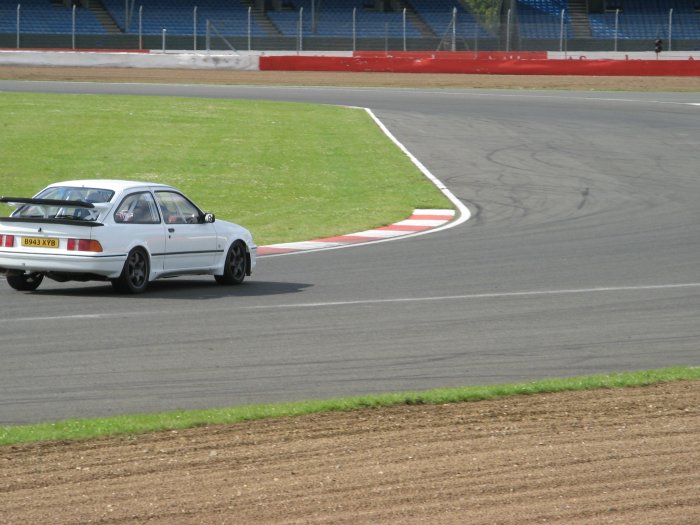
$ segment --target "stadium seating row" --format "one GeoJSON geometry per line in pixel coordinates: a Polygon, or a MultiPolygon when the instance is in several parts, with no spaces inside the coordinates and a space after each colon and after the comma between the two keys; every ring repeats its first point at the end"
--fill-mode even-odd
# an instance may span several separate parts
{"type": "Polygon", "coordinates": [[[672,38],[677,39],[700,39],[700,14],[694,13],[687,13],[682,15],[670,16],[667,11],[663,16],[644,14],[620,14],[616,17],[616,13],[590,14],[591,31],[594,38],[603,38],[642,39],[669,38],[669,18],[672,22],[672,38]]]}
{"type": "MultiPolygon", "coordinates": [[[[20,6],[20,30],[25,33],[70,34],[73,29],[73,13],[72,9],[52,3],[47,0],[20,0],[15,3],[5,1],[0,4],[0,32],[12,33],[17,31],[18,6],[20,6]]],[[[77,32],[89,34],[103,34],[104,29],[92,12],[86,9],[75,9],[75,24],[77,32]]]]}
{"type": "Polygon", "coordinates": [[[564,37],[571,36],[573,33],[571,26],[571,21],[566,0],[524,0],[518,4],[517,14],[519,33],[522,38],[540,38],[553,39],[560,38],[562,31],[562,11],[564,15],[564,37]]]}
{"type": "MultiPolygon", "coordinates": [[[[374,1],[361,0],[282,0],[283,8],[249,16],[249,6],[255,2],[243,0],[134,0],[134,11],[127,16],[125,0],[101,0],[102,4],[124,33],[158,34],[165,28],[170,35],[192,35],[196,23],[197,34],[204,35],[209,20],[220,34],[236,36],[296,36],[301,28],[305,36],[334,37],[402,37],[415,38],[428,35],[442,38],[452,31],[453,9],[456,14],[456,35],[463,39],[498,37],[498,19],[495,24],[473,17],[459,0],[404,0],[412,15],[404,19],[402,11],[382,11],[374,9],[374,1]]],[[[699,1],[675,0],[611,0],[608,4],[621,10],[589,15],[592,38],[646,39],[667,38],[670,18],[674,39],[700,39],[700,14],[697,10],[699,1]]],[[[5,0],[0,3],[0,33],[15,33],[19,17],[20,33],[69,34],[73,31],[73,12],[76,32],[82,34],[106,34],[105,30],[92,10],[82,7],[73,10],[62,3],[48,0],[19,0],[15,3],[5,0]]],[[[520,38],[553,39],[561,37],[563,16],[565,37],[573,35],[567,0],[517,0],[517,12],[510,22],[517,26],[520,38]]]]}

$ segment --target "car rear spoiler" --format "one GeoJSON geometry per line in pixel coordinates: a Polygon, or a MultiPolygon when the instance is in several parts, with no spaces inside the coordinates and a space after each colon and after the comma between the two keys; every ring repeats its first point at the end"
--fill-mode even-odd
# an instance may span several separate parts
{"type": "Polygon", "coordinates": [[[104,223],[74,219],[58,219],[34,217],[0,217],[0,223],[30,223],[35,224],[39,223],[50,224],[61,224],[74,226],[95,227],[104,226],[104,223]]]}
{"type": "Polygon", "coordinates": [[[32,198],[10,197],[5,197],[0,197],[0,202],[4,203],[13,204],[47,205],[54,206],[68,206],[72,207],[95,208],[95,204],[80,200],[71,200],[49,199],[32,198]]]}
{"type": "MultiPolygon", "coordinates": [[[[76,207],[93,209],[96,208],[103,208],[110,205],[109,203],[91,203],[79,200],[42,199],[40,198],[0,197],[0,198],[0,203],[5,203],[13,205],[26,205],[76,207]]],[[[79,219],[31,217],[0,217],[0,222],[7,223],[39,223],[62,224],[76,226],[97,227],[105,225],[99,222],[79,220],[79,219]]]]}

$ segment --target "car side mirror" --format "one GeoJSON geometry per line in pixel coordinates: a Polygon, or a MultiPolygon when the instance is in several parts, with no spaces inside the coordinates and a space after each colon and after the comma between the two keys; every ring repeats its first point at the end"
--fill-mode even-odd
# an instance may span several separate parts
{"type": "Polygon", "coordinates": [[[205,213],[204,216],[204,222],[209,223],[214,223],[215,221],[215,215],[212,213],[205,213]]]}

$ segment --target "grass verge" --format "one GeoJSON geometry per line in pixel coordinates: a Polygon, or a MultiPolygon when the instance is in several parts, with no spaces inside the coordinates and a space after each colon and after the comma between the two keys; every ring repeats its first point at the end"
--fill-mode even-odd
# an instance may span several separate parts
{"type": "Polygon", "coordinates": [[[227,424],[269,418],[297,416],[323,412],[359,410],[364,408],[403,405],[438,404],[477,401],[520,395],[529,395],[567,391],[636,387],[681,380],[700,380],[700,367],[674,367],[668,368],[567,378],[547,379],[526,383],[439,389],[422,392],[406,392],[315,401],[306,401],[269,405],[255,405],[226,408],[111,417],[98,419],[73,420],[25,426],[0,426],[0,445],[8,445],[44,441],[84,440],[112,436],[191,428],[202,426],[227,424]]]}
{"type": "MultiPolygon", "coordinates": [[[[31,196],[50,183],[65,180],[103,178],[138,180],[171,184],[181,189],[206,210],[250,228],[258,245],[312,239],[369,229],[407,218],[414,208],[453,208],[449,202],[378,128],[364,110],[326,105],[169,97],[71,95],[2,93],[0,108],[0,195],[31,196]]],[[[7,215],[12,209],[3,205],[0,213],[7,215]]]]}

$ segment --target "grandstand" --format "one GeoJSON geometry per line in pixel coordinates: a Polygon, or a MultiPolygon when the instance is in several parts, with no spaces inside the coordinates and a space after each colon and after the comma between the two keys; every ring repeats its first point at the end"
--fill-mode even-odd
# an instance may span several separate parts
{"type": "MultiPolygon", "coordinates": [[[[123,0],[101,0],[102,4],[110,15],[117,23],[123,32],[135,34],[141,30],[143,34],[160,34],[164,28],[171,35],[193,35],[196,22],[197,34],[205,34],[207,20],[218,20],[221,26],[226,28],[227,34],[234,34],[246,35],[248,31],[248,7],[239,1],[219,0],[146,0],[134,3],[135,7],[134,11],[127,16],[125,8],[126,4],[123,0]],[[195,21],[195,5],[197,9],[195,21]]],[[[256,36],[263,36],[267,35],[256,19],[250,18],[250,32],[256,36]]]]}
{"type": "MultiPolygon", "coordinates": [[[[311,36],[340,37],[349,37],[354,34],[359,38],[392,36],[398,37],[403,35],[404,29],[402,11],[383,11],[368,7],[363,0],[347,0],[343,2],[315,2],[312,7],[312,0],[295,0],[285,9],[268,11],[267,15],[283,36],[293,36],[299,33],[299,21],[301,20],[304,33],[311,36]]],[[[405,28],[407,37],[420,37],[421,33],[414,23],[407,21],[405,28]]]]}
{"type": "Polygon", "coordinates": [[[618,0],[607,5],[607,13],[590,13],[590,23],[593,37],[603,39],[615,38],[626,39],[645,39],[668,38],[669,22],[672,22],[672,38],[677,39],[700,39],[700,14],[698,10],[700,2],[676,0],[618,0]]]}
{"type": "MultiPolygon", "coordinates": [[[[17,20],[18,4],[20,8],[20,30],[26,33],[49,34],[71,34],[73,30],[73,11],[71,6],[66,6],[62,3],[57,3],[46,0],[24,0],[13,2],[2,0],[0,4],[0,33],[14,33],[17,29],[17,20]]],[[[89,34],[104,34],[105,30],[92,10],[79,7],[75,9],[75,23],[77,31],[89,34]]]]}
{"type": "Polygon", "coordinates": [[[474,16],[467,10],[462,2],[451,0],[410,0],[410,4],[417,14],[429,27],[432,32],[437,36],[443,36],[451,27],[452,16],[453,10],[456,10],[456,33],[462,38],[487,38],[495,36],[492,31],[489,31],[484,25],[480,24],[474,16]]]}
{"type": "Polygon", "coordinates": [[[472,6],[485,4],[471,0],[132,0],[0,0],[0,45],[8,46],[13,34],[37,35],[33,42],[52,35],[70,35],[74,31],[79,35],[92,35],[96,43],[107,41],[106,34],[116,43],[120,38],[132,47],[134,35],[157,37],[166,29],[169,38],[180,37],[181,46],[190,46],[193,33],[203,38],[209,22],[217,33],[240,38],[254,37],[261,50],[273,44],[279,48],[294,48],[291,42],[301,34],[307,44],[329,49],[347,45],[351,38],[370,42],[372,46],[388,45],[388,40],[408,39],[413,49],[435,49],[440,42],[453,34],[463,42],[479,40],[481,49],[503,49],[507,27],[510,45],[522,49],[551,49],[562,36],[568,40],[575,39],[579,49],[601,49],[598,42],[631,41],[630,45],[647,48],[650,41],[672,37],[677,49],[685,40],[689,50],[700,46],[700,0],[493,0],[490,18],[472,11],[472,6]],[[587,5],[601,6],[588,13],[587,5]]]}
{"type": "Polygon", "coordinates": [[[564,30],[568,36],[572,34],[571,26],[571,22],[567,0],[520,0],[517,5],[517,12],[519,32],[521,38],[536,38],[555,39],[560,37],[562,30],[562,12],[564,16],[564,30]]]}

